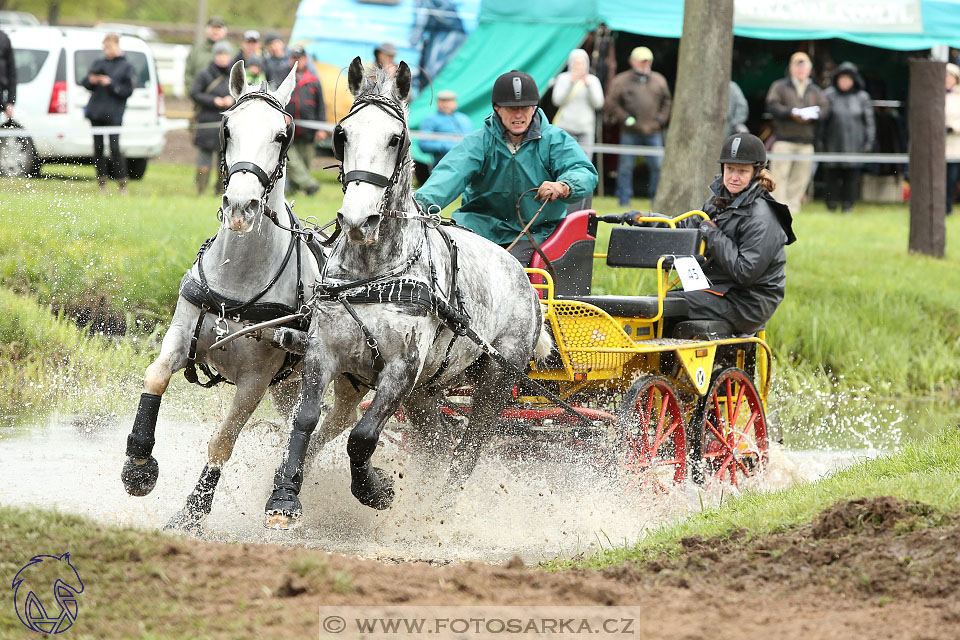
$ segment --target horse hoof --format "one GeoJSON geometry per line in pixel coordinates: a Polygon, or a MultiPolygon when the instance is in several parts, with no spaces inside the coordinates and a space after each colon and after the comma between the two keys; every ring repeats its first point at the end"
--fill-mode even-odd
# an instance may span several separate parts
{"type": "Polygon", "coordinates": [[[159,466],[157,460],[151,456],[145,459],[139,459],[127,457],[121,473],[121,479],[128,494],[138,497],[146,496],[154,489],[159,473],[159,466]]]}
{"type": "Polygon", "coordinates": [[[368,482],[363,485],[351,484],[351,491],[361,504],[379,510],[385,510],[391,507],[395,494],[393,479],[382,469],[374,467],[368,482]]]}
{"type": "Polygon", "coordinates": [[[199,537],[203,534],[203,515],[187,509],[183,509],[170,518],[162,530],[166,532],[174,532],[199,537]]]}
{"type": "Polygon", "coordinates": [[[291,530],[299,528],[301,524],[301,518],[296,515],[287,514],[279,512],[268,512],[265,516],[264,526],[269,529],[280,530],[291,530]]]}

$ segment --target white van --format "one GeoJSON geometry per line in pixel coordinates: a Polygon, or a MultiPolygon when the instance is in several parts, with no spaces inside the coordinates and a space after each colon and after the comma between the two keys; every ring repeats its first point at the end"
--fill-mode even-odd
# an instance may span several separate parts
{"type": "MultiPolygon", "coordinates": [[[[83,113],[91,95],[81,84],[91,64],[102,56],[102,42],[107,31],[96,29],[27,26],[5,28],[13,46],[18,80],[14,120],[26,130],[39,132],[18,145],[0,144],[0,166],[6,174],[37,175],[43,162],[92,162],[93,150],[91,126],[83,113]],[[41,135],[46,130],[54,135],[41,135]]],[[[165,144],[165,110],[163,96],[158,80],[155,60],[148,45],[137,37],[120,36],[120,47],[135,70],[135,89],[127,101],[122,126],[134,130],[120,135],[120,147],[127,159],[130,178],[139,179],[144,175],[148,160],[159,156],[165,144]]]]}

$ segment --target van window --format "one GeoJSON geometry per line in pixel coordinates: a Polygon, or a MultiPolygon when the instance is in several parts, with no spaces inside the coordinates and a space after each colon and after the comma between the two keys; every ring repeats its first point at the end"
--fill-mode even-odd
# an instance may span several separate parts
{"type": "Polygon", "coordinates": [[[48,56],[49,51],[28,49],[15,49],[14,54],[17,83],[27,83],[32,81],[36,77],[48,56]]]}
{"type": "MultiPolygon", "coordinates": [[[[80,85],[88,73],[89,69],[93,62],[103,57],[103,50],[97,49],[93,50],[77,50],[74,55],[75,84],[80,85]]],[[[146,55],[141,52],[124,51],[124,55],[134,68],[135,74],[135,81],[134,88],[141,88],[146,86],[150,78],[146,55]]]]}

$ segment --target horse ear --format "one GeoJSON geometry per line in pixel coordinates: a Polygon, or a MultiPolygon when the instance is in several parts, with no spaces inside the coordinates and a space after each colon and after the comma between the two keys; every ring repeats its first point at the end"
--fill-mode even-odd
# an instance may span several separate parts
{"type": "Polygon", "coordinates": [[[403,61],[401,61],[397,69],[395,77],[395,89],[397,99],[402,102],[408,98],[411,85],[411,72],[407,64],[403,61]]]}
{"type": "Polygon", "coordinates": [[[229,85],[230,92],[234,99],[238,99],[243,93],[246,86],[246,79],[243,59],[236,61],[231,70],[229,85]]]}
{"type": "Polygon", "coordinates": [[[282,105],[287,105],[295,87],[297,68],[299,63],[295,62],[289,73],[279,86],[274,95],[276,96],[282,105]]]}
{"type": "Polygon", "coordinates": [[[364,69],[363,64],[359,56],[354,58],[349,67],[348,74],[348,86],[352,95],[356,96],[359,92],[364,79],[364,69]]]}

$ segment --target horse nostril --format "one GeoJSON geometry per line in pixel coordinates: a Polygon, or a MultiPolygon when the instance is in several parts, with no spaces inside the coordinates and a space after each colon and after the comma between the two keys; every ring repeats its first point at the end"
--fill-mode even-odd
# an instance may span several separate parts
{"type": "Polygon", "coordinates": [[[248,214],[255,214],[259,210],[260,206],[260,201],[256,199],[251,199],[245,204],[244,208],[248,214]]]}
{"type": "Polygon", "coordinates": [[[368,217],[363,224],[362,227],[366,229],[376,228],[379,223],[381,219],[381,215],[375,214],[368,217]]]}
{"type": "Polygon", "coordinates": [[[225,193],[222,197],[221,205],[221,209],[225,211],[229,208],[229,201],[225,193]]]}

